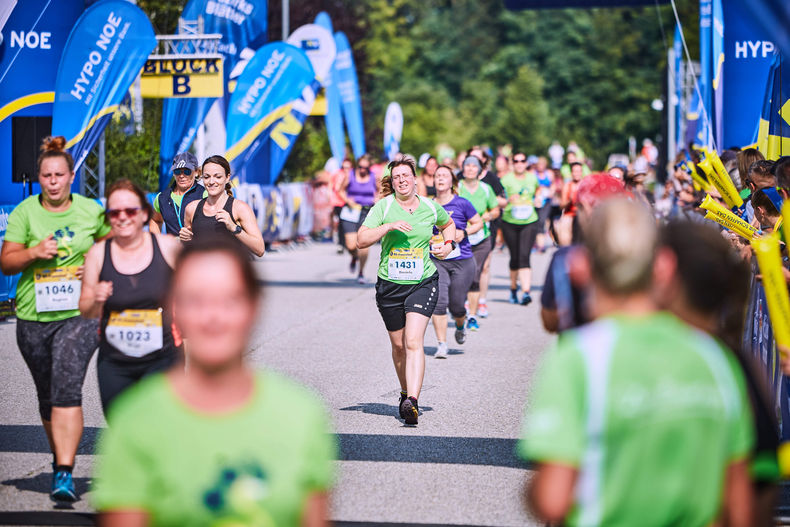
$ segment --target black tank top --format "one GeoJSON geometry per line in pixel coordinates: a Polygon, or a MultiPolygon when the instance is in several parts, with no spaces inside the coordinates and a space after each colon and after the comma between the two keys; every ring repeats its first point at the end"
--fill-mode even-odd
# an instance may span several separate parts
{"type": "MultiPolygon", "coordinates": [[[[227,229],[225,225],[217,220],[212,216],[206,216],[203,211],[204,206],[206,202],[206,197],[199,201],[194,214],[192,222],[192,231],[194,239],[210,234],[224,234],[233,236],[233,234],[227,229]]],[[[235,224],[236,220],[233,215],[232,210],[234,198],[229,195],[223,209],[228,212],[232,220],[235,224]]]]}
{"type": "Polygon", "coordinates": [[[165,308],[169,285],[173,270],[167,263],[161,253],[156,237],[152,233],[153,255],[150,264],[141,272],[129,275],[119,273],[114,267],[111,256],[112,239],[106,240],[103,264],[98,281],[110,281],[113,285],[113,293],[106,301],[103,310],[101,322],[101,339],[99,351],[115,359],[136,362],[160,358],[169,354],[174,354],[176,349],[173,341],[170,311],[165,308]],[[126,353],[114,345],[109,341],[114,340],[121,346],[131,343],[131,347],[149,346],[151,335],[133,326],[121,326],[114,324],[108,340],[107,327],[112,315],[125,310],[148,310],[160,313],[162,327],[162,347],[137,357],[138,352],[126,353]]]}

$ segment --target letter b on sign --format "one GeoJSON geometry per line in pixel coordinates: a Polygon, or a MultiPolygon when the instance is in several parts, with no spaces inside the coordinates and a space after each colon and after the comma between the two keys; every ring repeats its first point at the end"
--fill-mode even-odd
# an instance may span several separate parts
{"type": "Polygon", "coordinates": [[[173,96],[183,96],[188,94],[192,91],[189,85],[190,77],[187,75],[173,75],[173,96]]]}

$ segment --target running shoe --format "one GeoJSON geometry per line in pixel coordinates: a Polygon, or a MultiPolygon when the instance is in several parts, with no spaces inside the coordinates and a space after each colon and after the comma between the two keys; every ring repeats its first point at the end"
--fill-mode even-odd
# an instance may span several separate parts
{"type": "Polygon", "coordinates": [[[338,246],[336,252],[338,254],[343,254],[344,250],[345,249],[341,246],[338,246]]]}
{"type": "MultiPolygon", "coordinates": [[[[479,324],[475,318],[476,317],[469,317],[467,324],[467,328],[471,331],[475,331],[479,330],[479,324]]],[[[456,340],[457,338],[457,330],[456,332],[456,340]]]]}
{"type": "Polygon", "coordinates": [[[456,324],[455,334],[454,334],[456,342],[459,344],[463,344],[465,342],[466,338],[466,333],[465,329],[463,325],[459,328],[456,324]]]}
{"type": "Polygon", "coordinates": [[[352,257],[349,268],[351,273],[354,273],[356,270],[357,258],[354,256],[352,256],[352,257]]]}
{"type": "Polygon", "coordinates": [[[479,317],[483,318],[487,318],[489,316],[489,312],[486,303],[480,303],[478,306],[477,313],[476,313],[479,317]]]}
{"type": "Polygon", "coordinates": [[[51,498],[56,501],[75,502],[78,500],[71,473],[65,470],[61,470],[54,473],[51,494],[51,498]]]}
{"type": "Polygon", "coordinates": [[[448,350],[446,343],[442,342],[438,343],[436,352],[434,356],[437,359],[443,359],[447,358],[448,350]]]}
{"type": "Polygon", "coordinates": [[[407,399],[407,394],[401,390],[400,394],[399,407],[399,414],[402,419],[406,419],[406,415],[404,412],[404,408],[403,404],[406,399],[407,399]]]}
{"type": "Polygon", "coordinates": [[[510,298],[509,300],[511,304],[518,304],[519,302],[517,292],[517,290],[512,290],[511,288],[510,294],[510,298]]]}
{"type": "Polygon", "coordinates": [[[402,409],[402,413],[404,414],[405,424],[410,425],[418,425],[418,414],[419,412],[417,399],[413,397],[409,397],[405,399],[401,407],[402,409]]]}
{"type": "Polygon", "coordinates": [[[363,275],[359,275],[357,279],[357,282],[360,284],[366,284],[366,281],[363,275]]]}
{"type": "Polygon", "coordinates": [[[525,292],[520,303],[521,305],[526,306],[528,305],[533,301],[529,292],[525,292]]]}

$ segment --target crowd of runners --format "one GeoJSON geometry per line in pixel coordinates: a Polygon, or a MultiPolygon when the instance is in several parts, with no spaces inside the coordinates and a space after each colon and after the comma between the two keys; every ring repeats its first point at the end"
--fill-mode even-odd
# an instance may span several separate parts
{"type": "MultiPolygon", "coordinates": [[[[374,298],[387,332],[400,393],[398,413],[407,425],[418,425],[425,367],[424,336],[431,321],[438,341],[436,358],[447,358],[447,327],[461,346],[489,315],[490,263],[495,252],[508,250],[510,291],[506,298],[517,309],[532,304],[532,283],[542,284],[540,315],[546,331],[561,334],[555,347],[544,354],[529,401],[519,453],[537,466],[527,492],[533,512],[550,523],[572,525],[770,525],[780,470],[775,405],[766,390],[765,368],[754,364],[744,346],[746,307],[751,293],[762,287],[749,242],[702,216],[705,200],[723,201],[693,150],[680,154],[665,184],[655,184],[657,151],[649,141],[636,159],[595,173],[579,146],[552,144],[544,158],[518,149],[477,147],[445,157],[399,155],[388,164],[346,159],[332,178],[338,250],[350,254],[350,270],[363,285],[370,247],[380,244],[374,298]],[[532,276],[532,255],[552,250],[547,276],[532,276]]],[[[17,344],[35,382],[41,419],[53,454],[52,499],[65,502],[79,500],[71,476],[82,431],[82,386],[88,363],[97,347],[100,399],[109,425],[99,442],[93,500],[107,525],[209,524],[220,519],[240,525],[321,525],[326,521],[336,448],[326,413],[316,396],[276,374],[254,372],[243,357],[257,317],[260,286],[251,261],[266,249],[252,208],[233,196],[229,162],[217,154],[200,162],[189,152],[175,156],[172,185],[150,204],[142,188],[124,179],[109,185],[105,207],[70,191],[74,163],[60,137],[46,139],[38,163],[41,192],[20,203],[10,216],[0,259],[3,274],[22,273],[17,292],[17,344]]],[[[765,161],[756,149],[723,152],[721,160],[745,204],[736,213],[762,237],[779,228],[790,179],[790,160],[765,161]]]]}

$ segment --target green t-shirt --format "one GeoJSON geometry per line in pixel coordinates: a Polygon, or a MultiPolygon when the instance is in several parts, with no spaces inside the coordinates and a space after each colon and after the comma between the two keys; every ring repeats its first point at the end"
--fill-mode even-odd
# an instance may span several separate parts
{"type": "MultiPolygon", "coordinates": [[[[485,212],[493,210],[497,208],[498,204],[497,198],[492,188],[486,183],[480,181],[475,192],[471,193],[462,180],[458,185],[458,195],[467,199],[472,203],[478,214],[482,216],[485,212]]],[[[476,245],[490,235],[489,222],[485,222],[482,231],[482,235],[477,237],[477,242],[472,245],[476,245]]]]}
{"type": "Polygon", "coordinates": [[[508,198],[515,195],[521,196],[516,204],[508,202],[503,212],[503,221],[508,223],[521,225],[532,223],[538,220],[538,215],[534,205],[535,195],[539,185],[538,181],[534,173],[528,171],[522,179],[517,177],[511,172],[502,177],[501,182],[506,192],[508,198]]]}
{"type": "Polygon", "coordinates": [[[305,501],[310,493],[326,491],[332,484],[337,448],[324,407],[312,393],[279,375],[267,372],[256,374],[254,398],[241,409],[226,415],[204,415],[188,407],[178,398],[164,374],[153,375],[128,390],[114,403],[108,418],[109,426],[100,436],[92,499],[96,510],[141,509],[150,513],[150,526],[214,526],[227,525],[300,526],[305,501]]]}
{"type": "Polygon", "coordinates": [[[43,269],[70,268],[83,265],[84,255],[94,243],[95,239],[102,237],[110,232],[110,227],[104,220],[104,211],[97,202],[77,194],[72,194],[72,203],[65,212],[50,212],[41,205],[38,195],[30,196],[15,207],[9,216],[5,237],[5,241],[22,244],[27,248],[33,247],[52,234],[58,243],[58,256],[46,261],[36,260],[23,271],[17,287],[17,315],[19,319],[43,322],[62,320],[79,315],[79,309],[47,311],[43,304],[45,297],[42,287],[70,288],[69,297],[79,299],[79,282],[65,281],[54,281],[40,282],[39,297],[41,312],[37,311],[37,297],[35,280],[36,272],[43,269]]]}
{"type": "Polygon", "coordinates": [[[430,240],[433,235],[433,227],[446,225],[451,219],[444,208],[421,196],[419,204],[415,211],[410,214],[395,202],[394,194],[378,201],[370,210],[363,224],[367,228],[376,228],[384,224],[399,221],[407,221],[413,228],[408,234],[397,230],[390,231],[381,240],[382,249],[378,275],[381,279],[400,284],[414,284],[436,273],[436,268],[430,257],[430,240]],[[409,279],[397,278],[406,276],[414,277],[409,279]]]}
{"type": "Polygon", "coordinates": [[[747,457],[753,445],[753,423],[743,375],[734,356],[709,336],[692,329],[667,312],[641,317],[614,316],[603,319],[561,336],[556,348],[545,354],[526,415],[519,453],[528,460],[573,466],[580,470],[575,501],[567,525],[644,526],[682,525],[703,527],[713,523],[720,509],[726,468],[732,462],[747,457]]]}

